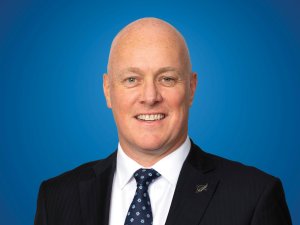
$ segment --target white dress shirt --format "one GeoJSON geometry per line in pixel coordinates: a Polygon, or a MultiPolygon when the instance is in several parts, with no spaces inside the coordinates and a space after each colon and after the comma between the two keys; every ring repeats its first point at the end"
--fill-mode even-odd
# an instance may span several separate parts
{"type": "MultiPolygon", "coordinates": [[[[162,175],[158,178],[150,185],[148,190],[151,203],[153,218],[153,225],[161,225],[165,224],[172,200],[181,168],[189,152],[191,144],[189,137],[188,136],[184,143],[177,149],[159,161],[151,167],[162,175]]],[[[112,189],[110,210],[109,225],[124,225],[128,210],[134,196],[136,189],[136,182],[133,176],[134,172],[139,169],[144,167],[140,165],[135,161],[126,155],[119,144],[118,146],[116,170],[113,181],[112,189]]]]}

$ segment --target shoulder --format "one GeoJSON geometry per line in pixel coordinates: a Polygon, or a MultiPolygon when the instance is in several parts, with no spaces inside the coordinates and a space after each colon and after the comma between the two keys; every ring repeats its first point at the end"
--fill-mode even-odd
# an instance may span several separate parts
{"type": "Polygon", "coordinates": [[[235,177],[243,178],[243,177],[248,179],[252,177],[254,179],[269,180],[273,180],[278,179],[272,175],[269,174],[260,169],[253,166],[247,165],[242,163],[218,156],[212,154],[206,153],[208,157],[212,158],[219,173],[225,176],[235,177]]]}
{"type": "Polygon", "coordinates": [[[198,158],[199,164],[205,164],[205,168],[211,168],[212,172],[216,176],[221,180],[224,185],[228,184],[232,187],[236,186],[240,188],[243,187],[248,188],[250,187],[260,189],[265,188],[266,186],[274,184],[280,182],[278,178],[263,171],[253,166],[246,165],[240,162],[235,161],[218,156],[213,154],[207,153],[200,149],[197,145],[193,144],[192,147],[192,152],[194,158],[198,158]]]}
{"type": "Polygon", "coordinates": [[[261,170],[252,166],[247,165],[202,151],[198,146],[194,145],[191,150],[194,159],[203,164],[205,168],[210,168],[210,170],[203,170],[205,175],[213,179],[218,180],[218,191],[214,197],[220,201],[229,203],[228,205],[233,203],[238,206],[246,203],[254,209],[260,201],[265,202],[271,199],[279,199],[278,202],[284,202],[284,191],[280,179],[261,170]]]}
{"type": "Polygon", "coordinates": [[[88,180],[94,177],[99,170],[104,169],[110,165],[113,165],[115,157],[115,153],[114,153],[107,157],[108,158],[93,161],[82,164],[75,168],[65,172],[59,175],[46,180],[42,182],[42,186],[46,186],[48,190],[49,189],[59,189],[61,186],[64,190],[68,190],[70,188],[71,188],[81,182],[81,181],[88,180]]]}
{"type": "MultiPolygon", "coordinates": [[[[291,224],[288,208],[285,199],[284,191],[280,179],[261,170],[252,166],[250,166],[202,151],[199,147],[193,144],[189,157],[189,163],[195,168],[202,170],[201,176],[205,176],[207,180],[217,182],[217,187],[215,191],[211,207],[217,210],[223,211],[225,215],[230,215],[233,211],[237,215],[241,215],[238,217],[234,217],[234,222],[238,218],[251,218],[251,224],[291,224]]],[[[214,217],[215,211],[211,210],[207,213],[214,217]]]]}

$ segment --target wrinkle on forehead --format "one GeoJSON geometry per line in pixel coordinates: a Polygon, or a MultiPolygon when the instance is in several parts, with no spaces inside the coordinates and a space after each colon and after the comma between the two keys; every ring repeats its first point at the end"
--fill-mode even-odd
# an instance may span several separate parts
{"type": "Polygon", "coordinates": [[[142,18],[131,23],[125,27],[117,34],[112,43],[111,46],[107,68],[107,73],[112,74],[115,63],[118,63],[117,57],[126,49],[131,48],[138,44],[147,46],[152,45],[159,43],[164,43],[166,47],[170,47],[178,50],[182,57],[182,64],[186,66],[187,71],[190,73],[191,71],[191,66],[188,48],[184,39],[180,32],[176,30],[173,26],[166,22],[162,20],[155,18],[142,18]]]}

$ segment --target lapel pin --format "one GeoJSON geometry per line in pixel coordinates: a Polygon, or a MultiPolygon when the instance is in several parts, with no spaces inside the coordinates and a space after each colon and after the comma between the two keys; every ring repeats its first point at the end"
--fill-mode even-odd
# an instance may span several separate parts
{"type": "Polygon", "coordinates": [[[208,183],[207,183],[203,185],[197,185],[196,188],[196,193],[200,193],[204,191],[207,191],[208,189],[208,183]]]}

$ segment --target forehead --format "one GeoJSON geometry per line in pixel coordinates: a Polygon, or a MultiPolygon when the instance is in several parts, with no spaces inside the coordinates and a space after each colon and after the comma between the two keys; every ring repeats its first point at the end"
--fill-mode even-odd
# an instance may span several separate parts
{"type": "Polygon", "coordinates": [[[177,40],[173,40],[169,38],[153,38],[147,37],[145,38],[140,38],[124,40],[117,45],[112,51],[111,64],[112,69],[116,71],[120,71],[132,67],[138,68],[142,70],[156,70],[160,68],[171,67],[181,70],[185,67],[186,61],[186,55],[183,48],[181,43],[177,40]]]}
{"type": "MultiPolygon", "coordinates": [[[[185,76],[177,68],[171,67],[162,67],[155,70],[151,71],[154,76],[165,73],[171,74],[175,74],[179,76],[185,76]]],[[[144,76],[150,71],[148,71],[144,70],[137,67],[129,67],[122,70],[120,70],[117,75],[119,75],[121,78],[123,75],[130,74],[138,74],[144,76]]]]}

